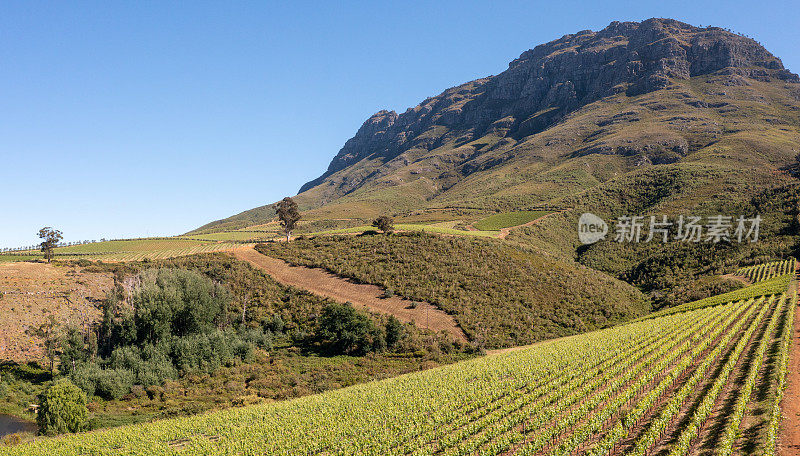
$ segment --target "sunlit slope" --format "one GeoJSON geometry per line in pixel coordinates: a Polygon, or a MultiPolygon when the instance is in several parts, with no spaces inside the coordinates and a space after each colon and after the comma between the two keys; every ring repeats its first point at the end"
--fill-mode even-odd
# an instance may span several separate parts
{"type": "MultiPolygon", "coordinates": [[[[203,253],[234,250],[243,246],[243,242],[231,235],[231,239],[220,241],[213,239],[183,238],[150,238],[123,240],[114,240],[54,248],[54,259],[61,260],[67,260],[84,259],[94,261],[116,262],[164,259],[203,253]]],[[[0,254],[0,261],[21,261],[39,259],[44,258],[43,253],[37,250],[0,254]]]]}
{"type": "Polygon", "coordinates": [[[529,348],[275,404],[262,405],[40,441],[14,448],[13,454],[38,455],[70,455],[265,454],[276,455],[323,454],[381,455],[426,454],[461,455],[606,453],[642,454],[651,449],[669,449],[675,454],[690,454],[712,439],[719,451],[736,450],[746,443],[770,452],[780,420],[779,385],[784,384],[796,295],[783,293],[718,305],[538,344],[529,348]],[[720,404],[731,404],[727,413],[717,413],[720,404]],[[757,375],[763,365],[770,375],[757,375]],[[766,412],[754,415],[754,405],[766,412]],[[736,381],[737,388],[726,387],[736,381]]]}

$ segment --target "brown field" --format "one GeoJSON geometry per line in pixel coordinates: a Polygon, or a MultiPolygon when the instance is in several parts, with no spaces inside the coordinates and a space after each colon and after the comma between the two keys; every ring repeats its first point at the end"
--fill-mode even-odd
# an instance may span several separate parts
{"type": "Polygon", "coordinates": [[[32,262],[0,263],[0,329],[0,359],[22,362],[29,361],[41,361],[44,355],[41,340],[28,333],[49,321],[52,316],[62,325],[70,324],[74,325],[85,324],[95,320],[101,314],[94,303],[104,297],[104,293],[113,286],[112,274],[84,272],[81,267],[75,267],[32,262]]]}

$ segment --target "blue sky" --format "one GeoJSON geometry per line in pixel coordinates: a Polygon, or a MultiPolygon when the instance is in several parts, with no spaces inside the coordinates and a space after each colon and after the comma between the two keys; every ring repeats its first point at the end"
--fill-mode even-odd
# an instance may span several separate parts
{"type": "Polygon", "coordinates": [[[749,35],[762,43],[794,72],[800,71],[800,14],[794,2],[747,1],[463,2],[290,2],[61,2],[7,1],[0,3],[0,204],[0,247],[33,244],[37,230],[46,224],[60,228],[70,240],[179,234],[213,220],[295,194],[300,185],[322,173],[332,157],[368,116],[383,108],[401,111],[453,85],[500,72],[525,49],[582,29],[601,29],[613,20],[641,20],[651,17],[671,17],[697,25],[716,25],[749,35]]]}

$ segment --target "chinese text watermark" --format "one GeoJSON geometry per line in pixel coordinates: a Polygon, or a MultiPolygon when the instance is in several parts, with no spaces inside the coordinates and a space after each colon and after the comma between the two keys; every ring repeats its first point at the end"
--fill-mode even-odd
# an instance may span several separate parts
{"type": "MultiPolygon", "coordinates": [[[[652,216],[619,216],[613,226],[612,240],[619,243],[628,242],[632,243],[649,242],[705,242],[712,243],[727,242],[750,243],[758,241],[761,218],[759,214],[753,217],[718,215],[704,217],[679,215],[675,218],[670,218],[666,215],[652,216]]],[[[583,213],[578,222],[579,239],[584,244],[591,244],[607,238],[610,226],[601,218],[591,213],[583,213]]]]}

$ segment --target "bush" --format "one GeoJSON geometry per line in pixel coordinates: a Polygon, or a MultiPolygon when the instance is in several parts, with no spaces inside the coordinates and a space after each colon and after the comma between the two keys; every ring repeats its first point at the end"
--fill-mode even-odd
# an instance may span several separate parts
{"type": "Polygon", "coordinates": [[[389,349],[393,349],[398,343],[402,338],[404,334],[403,327],[402,323],[398,319],[393,316],[390,316],[387,321],[385,328],[385,335],[386,344],[389,349]]]}
{"type": "Polygon", "coordinates": [[[388,234],[394,231],[393,220],[391,217],[383,215],[379,217],[372,222],[372,226],[377,228],[384,233],[388,234]]]}
{"type": "Polygon", "coordinates": [[[100,374],[97,376],[95,386],[97,395],[108,400],[114,400],[119,399],[130,391],[134,381],[134,375],[131,371],[122,369],[105,369],[100,371],[100,374]]]}
{"type": "Polygon", "coordinates": [[[607,326],[644,314],[650,307],[643,294],[636,288],[595,271],[516,248],[501,241],[439,236],[422,233],[408,233],[383,237],[322,236],[304,241],[264,244],[255,247],[259,252],[299,265],[325,268],[332,272],[359,282],[377,285],[392,293],[414,301],[426,301],[451,314],[470,340],[483,340],[490,348],[526,344],[548,338],[564,336],[607,326]]]}
{"type": "Polygon", "coordinates": [[[37,418],[40,433],[47,435],[52,435],[70,432],[77,432],[85,428],[87,412],[86,403],[86,396],[83,391],[66,378],[57,381],[52,385],[41,395],[37,418]]]}
{"type": "Polygon", "coordinates": [[[272,332],[277,333],[282,333],[285,328],[285,324],[282,318],[279,314],[273,314],[270,319],[264,319],[263,324],[264,328],[272,332]]]}
{"type": "Polygon", "coordinates": [[[362,355],[371,352],[384,350],[386,346],[386,340],[380,329],[376,327],[369,317],[359,312],[349,303],[343,304],[334,303],[328,305],[323,309],[316,335],[316,339],[323,349],[332,354],[362,355]]]}

